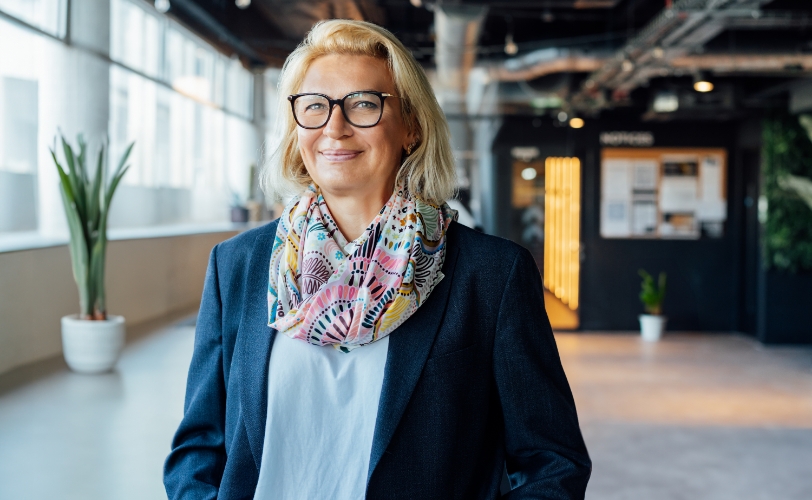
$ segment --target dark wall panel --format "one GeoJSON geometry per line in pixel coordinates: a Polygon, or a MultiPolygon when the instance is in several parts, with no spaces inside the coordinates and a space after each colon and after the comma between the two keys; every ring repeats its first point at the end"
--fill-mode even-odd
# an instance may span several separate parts
{"type": "Polygon", "coordinates": [[[582,252],[580,313],[582,330],[633,330],[638,328],[637,317],[643,310],[638,298],[640,282],[637,270],[643,268],[654,274],[665,270],[669,281],[664,310],[669,319],[668,330],[728,331],[737,329],[739,305],[742,299],[740,273],[743,250],[742,213],[744,191],[738,178],[742,154],[736,154],[740,124],[699,122],[647,123],[612,119],[588,120],[585,128],[578,130],[555,126],[547,117],[538,127],[529,119],[507,120],[494,146],[499,158],[500,206],[510,206],[510,146],[532,146],[540,147],[543,155],[579,156],[583,163],[582,252]],[[728,216],[723,237],[718,239],[703,238],[699,240],[652,240],[604,239],[599,236],[600,154],[599,135],[601,131],[651,131],[655,139],[654,147],[720,147],[728,150],[727,192],[728,196],[728,216]]]}

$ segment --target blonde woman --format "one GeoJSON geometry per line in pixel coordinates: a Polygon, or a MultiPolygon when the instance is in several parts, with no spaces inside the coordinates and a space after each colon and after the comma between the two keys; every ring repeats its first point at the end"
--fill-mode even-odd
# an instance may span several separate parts
{"type": "Polygon", "coordinates": [[[512,498],[583,498],[591,466],[578,425],[575,408],[546,315],[539,272],[528,252],[515,244],[459,226],[445,201],[453,195],[455,179],[447,126],[424,73],[403,45],[390,32],[369,23],[337,20],[319,23],[287,60],[280,81],[281,94],[287,98],[283,121],[284,139],[265,171],[266,188],[281,196],[293,195],[280,219],[220,244],[212,251],[198,321],[183,418],[165,466],[165,483],[170,499],[357,499],[364,498],[461,499],[498,497],[504,469],[508,474],[512,498]]]}

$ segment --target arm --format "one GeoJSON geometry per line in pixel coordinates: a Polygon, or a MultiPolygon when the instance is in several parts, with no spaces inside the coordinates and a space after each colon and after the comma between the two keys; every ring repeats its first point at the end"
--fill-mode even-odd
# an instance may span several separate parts
{"type": "Polygon", "coordinates": [[[552,331],[545,311],[543,289],[539,271],[528,251],[521,249],[515,259],[501,301],[494,344],[494,374],[504,419],[506,463],[512,490],[506,497],[512,499],[583,499],[591,470],[591,463],[580,432],[573,398],[561,364],[552,331]]]}
{"type": "Polygon", "coordinates": [[[223,367],[221,305],[217,267],[216,246],[210,256],[196,328],[194,350],[188,376],[183,419],[173,439],[172,450],[165,463],[164,482],[169,499],[193,498],[197,499],[216,499],[226,460],[224,441],[225,431],[225,385],[223,367]]]}

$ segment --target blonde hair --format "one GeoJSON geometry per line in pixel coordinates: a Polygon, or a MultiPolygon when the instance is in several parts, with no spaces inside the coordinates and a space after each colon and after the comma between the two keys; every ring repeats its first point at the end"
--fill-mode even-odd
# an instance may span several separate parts
{"type": "Polygon", "coordinates": [[[404,124],[417,138],[416,148],[403,161],[397,176],[397,183],[407,187],[410,192],[423,201],[438,205],[453,197],[456,189],[456,172],[451,148],[448,124],[424,72],[411,54],[395,36],[384,28],[367,22],[348,20],[330,20],[316,23],[303,41],[287,58],[279,78],[277,124],[282,140],[265,163],[259,182],[267,195],[277,199],[301,193],[312,181],[306,170],[298,145],[297,127],[286,98],[298,92],[310,64],[319,57],[335,54],[369,56],[385,60],[391,72],[399,99],[404,124]]]}

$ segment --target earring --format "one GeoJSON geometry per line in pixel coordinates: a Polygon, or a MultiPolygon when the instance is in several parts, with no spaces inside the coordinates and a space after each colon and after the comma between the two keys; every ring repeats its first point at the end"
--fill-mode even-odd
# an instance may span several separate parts
{"type": "Polygon", "coordinates": [[[416,145],[416,142],[414,142],[409,145],[408,145],[406,149],[407,151],[407,155],[411,155],[412,153],[412,151],[416,145]]]}

